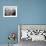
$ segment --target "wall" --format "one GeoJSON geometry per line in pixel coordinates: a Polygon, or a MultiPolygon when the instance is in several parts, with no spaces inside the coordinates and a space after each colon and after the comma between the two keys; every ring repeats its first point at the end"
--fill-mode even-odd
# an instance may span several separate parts
{"type": "MultiPolygon", "coordinates": [[[[17,5],[18,7],[18,1],[16,0],[0,0],[0,5],[1,3],[0,8],[0,44],[7,44],[9,42],[8,38],[8,34],[11,32],[16,32],[16,36],[18,34],[17,31],[18,33],[17,28],[18,18],[16,18],[14,17],[15,18],[10,17],[12,18],[7,18],[3,17],[3,6],[5,6],[12,5],[10,6],[14,5],[12,6],[16,5],[15,6],[17,5]]],[[[18,43],[17,39],[18,39],[17,37],[15,42],[18,43]]]]}
{"type": "MultiPolygon", "coordinates": [[[[0,44],[7,44],[8,42],[7,35],[8,37],[9,32],[12,32],[10,31],[15,32],[16,32],[17,35],[18,30],[17,29],[17,25],[20,24],[46,24],[46,0],[0,0],[0,44]],[[17,5],[18,7],[18,15],[17,13],[18,17],[16,18],[3,18],[3,6],[5,6],[6,5],[17,5]]],[[[16,44],[18,42],[16,39],[16,44]]]]}

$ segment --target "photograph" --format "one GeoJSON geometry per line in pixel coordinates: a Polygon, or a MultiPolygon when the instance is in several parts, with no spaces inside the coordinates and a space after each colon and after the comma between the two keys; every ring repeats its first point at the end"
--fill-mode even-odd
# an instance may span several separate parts
{"type": "Polygon", "coordinates": [[[3,6],[3,17],[17,17],[17,6],[3,6]]]}
{"type": "Polygon", "coordinates": [[[46,25],[33,24],[18,24],[18,41],[20,46],[28,46],[26,45],[31,46],[33,42],[33,45],[35,41],[36,43],[36,44],[40,42],[41,44],[41,42],[45,42],[46,40],[46,25]]]}

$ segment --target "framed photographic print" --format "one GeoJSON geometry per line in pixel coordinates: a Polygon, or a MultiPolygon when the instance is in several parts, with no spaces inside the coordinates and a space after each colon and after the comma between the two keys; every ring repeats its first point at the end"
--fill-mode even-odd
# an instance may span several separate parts
{"type": "Polygon", "coordinates": [[[17,6],[3,6],[3,17],[17,17],[17,6]]]}
{"type": "Polygon", "coordinates": [[[46,25],[42,24],[41,25],[39,24],[19,24],[18,27],[18,39],[19,37],[18,41],[20,42],[21,40],[25,40],[28,41],[26,40],[37,41],[46,41],[46,25]]]}

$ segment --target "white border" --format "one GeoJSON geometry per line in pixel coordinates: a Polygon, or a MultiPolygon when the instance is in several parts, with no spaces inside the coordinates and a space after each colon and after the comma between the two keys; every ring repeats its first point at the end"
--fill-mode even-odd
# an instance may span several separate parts
{"type": "Polygon", "coordinates": [[[18,45],[20,42],[20,25],[18,25],[18,45]]]}
{"type": "Polygon", "coordinates": [[[17,6],[3,6],[3,17],[17,17],[17,6]],[[8,8],[6,7],[10,8],[14,8],[16,11],[16,15],[14,16],[5,16],[5,8],[8,8]]]}

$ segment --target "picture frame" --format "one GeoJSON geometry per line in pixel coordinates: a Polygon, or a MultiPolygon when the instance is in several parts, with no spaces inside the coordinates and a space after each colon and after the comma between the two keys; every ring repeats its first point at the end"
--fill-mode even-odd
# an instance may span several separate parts
{"type": "MultiPolygon", "coordinates": [[[[46,41],[46,24],[18,24],[18,42],[21,42],[19,41],[26,39],[24,37],[21,39],[22,36],[24,36],[26,35],[22,35],[21,31],[23,31],[23,30],[26,31],[28,30],[28,36],[30,36],[32,36],[25,40],[37,41],[46,41]],[[32,34],[30,33],[33,32],[32,34]],[[34,32],[35,31],[37,32],[34,32]],[[31,35],[29,35],[29,34],[30,34],[31,35]],[[36,38],[36,36],[37,36],[37,37],[36,38]]],[[[25,32],[23,32],[23,33],[24,33],[25,32]]]]}
{"type": "Polygon", "coordinates": [[[17,6],[3,6],[3,17],[17,17],[17,6]]]}

